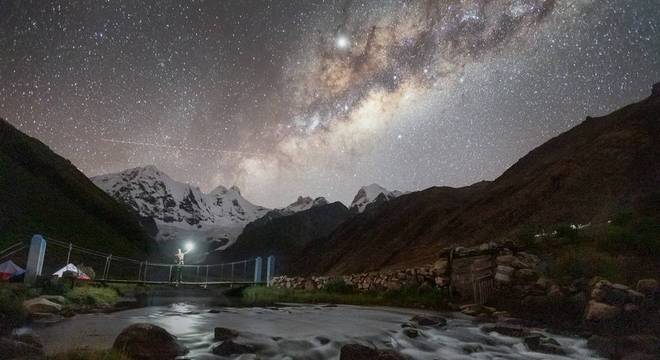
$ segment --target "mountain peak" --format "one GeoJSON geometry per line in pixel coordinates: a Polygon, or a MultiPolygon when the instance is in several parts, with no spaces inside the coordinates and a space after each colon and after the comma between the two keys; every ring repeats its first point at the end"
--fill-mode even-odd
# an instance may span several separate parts
{"type": "Polygon", "coordinates": [[[378,201],[387,201],[393,198],[400,196],[402,193],[398,191],[391,191],[373,182],[372,184],[361,187],[355,197],[350,208],[352,212],[362,213],[368,205],[378,201]]]}
{"type": "Polygon", "coordinates": [[[122,171],[121,173],[135,173],[154,174],[163,174],[163,172],[158,169],[155,165],[146,165],[144,166],[140,166],[122,171]]]}
{"type": "Polygon", "coordinates": [[[241,192],[239,187],[235,185],[232,185],[230,188],[230,190],[238,194],[239,195],[241,195],[241,192]]]}
{"type": "Polygon", "coordinates": [[[208,194],[213,195],[221,195],[227,192],[228,190],[227,188],[221,185],[219,185],[208,194]]]}
{"type": "Polygon", "coordinates": [[[314,199],[308,196],[299,196],[297,200],[286,207],[285,210],[296,212],[303,211],[311,208],[317,206],[327,205],[328,201],[323,197],[318,197],[314,199]]]}

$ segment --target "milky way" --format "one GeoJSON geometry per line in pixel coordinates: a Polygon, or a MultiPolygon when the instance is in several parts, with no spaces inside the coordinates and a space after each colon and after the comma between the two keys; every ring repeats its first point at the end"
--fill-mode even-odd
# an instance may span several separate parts
{"type": "Polygon", "coordinates": [[[302,194],[349,202],[360,186],[376,182],[388,188],[409,191],[436,185],[460,186],[495,177],[533,148],[582,121],[586,115],[601,115],[647,95],[653,82],[660,81],[660,7],[656,0],[499,0],[447,1],[225,1],[186,2],[80,1],[0,1],[0,115],[30,135],[39,138],[90,176],[152,163],[176,179],[198,185],[204,190],[237,184],[248,199],[265,206],[283,206],[302,194]]]}

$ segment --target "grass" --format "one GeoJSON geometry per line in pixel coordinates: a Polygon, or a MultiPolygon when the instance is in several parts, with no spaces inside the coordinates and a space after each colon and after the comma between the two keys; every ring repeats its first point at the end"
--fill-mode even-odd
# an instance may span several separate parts
{"type": "Polygon", "coordinates": [[[129,357],[113,349],[103,350],[77,349],[69,351],[52,356],[47,357],[48,360],[130,360],[129,357]]]}
{"type": "Polygon", "coordinates": [[[265,306],[288,302],[295,303],[306,303],[319,304],[319,303],[360,305],[367,306],[386,306],[431,309],[443,309],[447,307],[446,298],[442,292],[436,289],[431,289],[421,292],[412,287],[380,292],[365,292],[347,291],[343,289],[339,292],[324,290],[304,290],[254,286],[244,290],[242,299],[246,304],[256,306],[265,306]]]}
{"type": "Polygon", "coordinates": [[[74,304],[83,305],[95,305],[110,306],[115,304],[119,295],[116,289],[109,287],[81,286],[78,286],[69,291],[63,296],[74,304]]]}

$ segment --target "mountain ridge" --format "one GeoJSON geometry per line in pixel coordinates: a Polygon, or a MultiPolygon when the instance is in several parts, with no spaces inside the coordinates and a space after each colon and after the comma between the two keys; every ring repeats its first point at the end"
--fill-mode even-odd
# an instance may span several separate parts
{"type": "Polygon", "coordinates": [[[467,245],[515,236],[523,227],[530,226],[541,230],[563,223],[607,222],[612,214],[622,210],[639,208],[660,189],[660,85],[655,85],[650,97],[597,118],[588,117],[584,122],[556,136],[529,152],[493,181],[477,183],[463,188],[432,188],[400,196],[371,211],[355,216],[337,228],[323,244],[306,248],[301,259],[296,265],[299,273],[341,274],[426,264],[437,259],[437,254],[443,247],[456,244],[467,245]]]}

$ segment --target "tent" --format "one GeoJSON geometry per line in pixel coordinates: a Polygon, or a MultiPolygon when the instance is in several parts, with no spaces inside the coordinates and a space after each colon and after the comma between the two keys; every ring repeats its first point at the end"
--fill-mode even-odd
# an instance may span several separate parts
{"type": "Polygon", "coordinates": [[[52,274],[55,276],[59,277],[63,277],[64,272],[69,271],[73,272],[77,274],[77,279],[84,280],[90,280],[90,277],[84,273],[79,270],[74,264],[70,263],[69,264],[65,266],[59,270],[52,274]]]}
{"type": "Polygon", "coordinates": [[[9,281],[17,278],[21,276],[25,273],[25,270],[20,267],[10,260],[0,263],[0,281],[9,281]]]}

